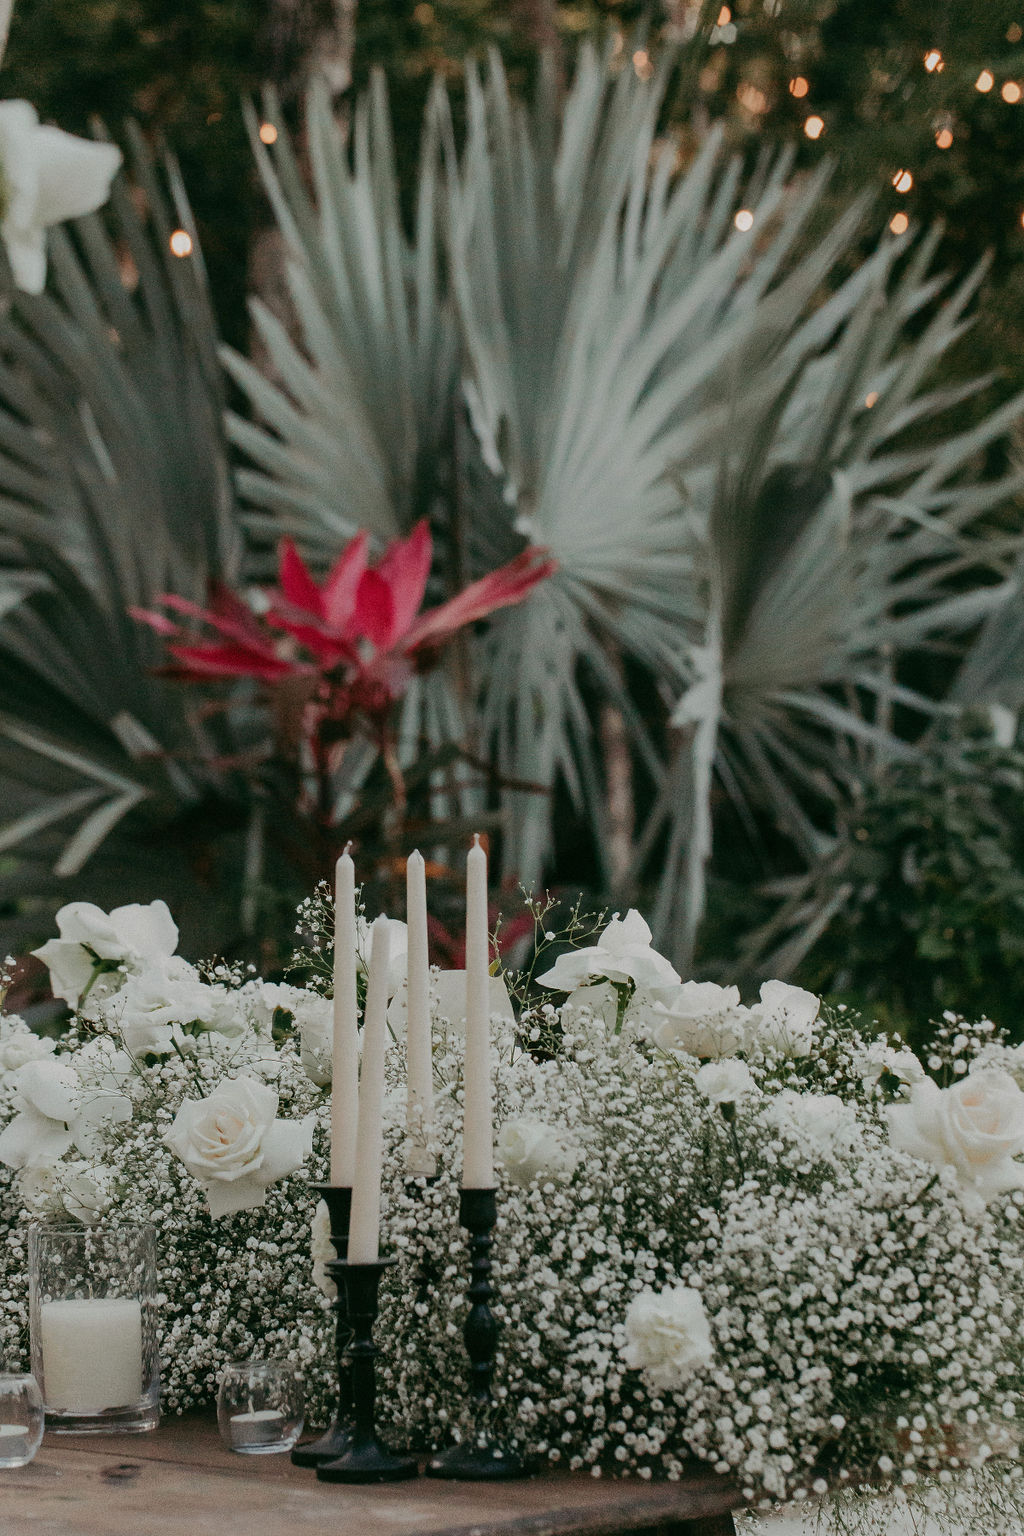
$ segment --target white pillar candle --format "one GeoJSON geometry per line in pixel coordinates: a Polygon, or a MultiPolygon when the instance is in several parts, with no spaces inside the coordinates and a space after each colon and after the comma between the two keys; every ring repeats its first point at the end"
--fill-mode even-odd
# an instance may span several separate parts
{"type": "Polygon", "coordinates": [[[139,1300],[106,1298],[44,1302],[40,1310],[40,1330],[44,1398],[47,1410],[60,1413],[93,1414],[138,1403],[143,1395],[142,1366],[142,1312],[139,1300]]]}
{"type": "Polygon", "coordinates": [[[388,977],[390,950],[388,919],[382,915],[372,924],[370,955],[364,1019],[362,1059],[358,1104],[357,1137],[349,1236],[348,1258],[351,1263],[376,1262],[379,1252],[380,1198],[382,1173],[384,1061],[387,1031],[388,977]]]}
{"type": "Polygon", "coordinates": [[[487,905],[487,857],[477,835],[467,858],[466,905],[466,1045],[464,1063],[463,1169],[462,1184],[463,1188],[490,1188],[494,1187],[492,1103],[490,1068],[488,910],[487,905]]]}
{"type": "Polygon", "coordinates": [[[335,903],[334,969],[330,1176],[331,1184],[351,1187],[354,1175],[358,1106],[359,1047],[357,1021],[355,879],[354,865],[347,848],[336,864],[335,903]]]}
{"type": "Polygon", "coordinates": [[[433,1116],[433,1093],[430,994],[425,868],[423,856],[416,850],[407,860],[407,917],[408,939],[407,970],[407,1134],[408,1138],[407,1169],[411,1175],[433,1177],[436,1173],[436,1157],[426,1149],[433,1116]]]}

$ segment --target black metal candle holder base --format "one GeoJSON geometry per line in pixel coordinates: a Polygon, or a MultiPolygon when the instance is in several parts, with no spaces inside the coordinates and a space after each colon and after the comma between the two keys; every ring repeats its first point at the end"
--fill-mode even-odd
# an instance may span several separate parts
{"type": "Polygon", "coordinates": [[[373,1341],[373,1326],[377,1316],[379,1284],[384,1270],[395,1260],[386,1258],[370,1263],[355,1263],[339,1260],[328,1265],[328,1271],[345,1290],[352,1335],[348,1350],[352,1387],[353,1419],[348,1447],[339,1457],[319,1464],[315,1470],[319,1481],[348,1484],[377,1483],[405,1480],[419,1475],[416,1458],[395,1454],[379,1441],[375,1427],[375,1362],[378,1351],[373,1341]]]}
{"type": "MultiPolygon", "coordinates": [[[[460,1223],[470,1233],[471,1281],[468,1293],[471,1306],[463,1332],[470,1363],[471,1393],[481,1427],[491,1407],[491,1382],[499,1327],[489,1304],[495,1295],[490,1279],[492,1234],[497,1218],[496,1191],[492,1189],[465,1189],[460,1190],[460,1223]]],[[[426,1467],[426,1476],[442,1479],[477,1481],[502,1481],[530,1476],[530,1468],[514,1450],[488,1438],[482,1429],[474,1437],[432,1457],[426,1467]]]]}
{"type": "MultiPolygon", "coordinates": [[[[330,1428],[318,1438],[300,1443],[291,1452],[290,1459],[295,1466],[314,1469],[323,1463],[337,1459],[350,1448],[352,1437],[352,1396],[351,1377],[346,1354],[351,1333],[345,1287],[339,1281],[334,1308],[336,1319],[336,1352],[339,1383],[338,1409],[330,1428]]],[[[346,1261],[352,1193],[351,1187],[328,1184],[314,1184],[309,1187],[328,1204],[332,1245],[339,1261],[346,1261]]]]}

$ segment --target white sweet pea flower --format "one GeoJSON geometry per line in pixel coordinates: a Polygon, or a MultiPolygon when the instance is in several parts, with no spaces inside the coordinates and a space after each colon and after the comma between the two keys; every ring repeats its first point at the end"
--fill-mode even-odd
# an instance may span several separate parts
{"type": "Polygon", "coordinates": [[[688,981],[677,986],[653,989],[649,1036],[660,1049],[715,1060],[734,1055],[745,1044],[748,1026],[748,1012],[740,1003],[740,994],[735,986],[723,987],[711,982],[688,981]]]}
{"type": "Polygon", "coordinates": [[[46,227],[93,212],[108,200],[112,180],[123,162],[121,152],[115,146],[78,137],[53,126],[41,124],[36,109],[25,100],[0,101],[0,236],[4,241],[15,282],[21,289],[34,294],[42,293],[46,280],[46,227]]]}
{"type": "Polygon", "coordinates": [[[55,1049],[55,1040],[37,1035],[17,1014],[0,1017],[0,1086],[28,1062],[52,1055],[55,1049]]]}
{"type": "Polygon", "coordinates": [[[245,1076],[223,1081],[208,1097],[200,1101],[185,1099],[164,1139],[204,1188],[213,1219],[265,1204],[267,1187],[295,1171],[312,1150],[313,1116],[300,1121],[277,1119],[278,1093],[267,1085],[245,1076]]]}
{"type": "MultiPolygon", "coordinates": [[[[387,918],[389,946],[388,997],[393,997],[406,979],[407,969],[408,937],[407,925],[403,921],[387,918]]],[[[356,941],[358,967],[364,974],[368,974],[372,923],[361,915],[356,921],[357,935],[356,941]]]]}
{"type": "Polygon", "coordinates": [[[892,1146],[930,1164],[952,1167],[969,1205],[980,1208],[998,1193],[1024,1187],[1024,1165],[1015,1159],[1024,1151],[1024,1094],[1008,1072],[986,1066],[942,1090],[930,1078],[913,1086],[909,1103],[887,1108],[892,1146]]]}
{"type": "Polygon", "coordinates": [[[673,1391],[683,1387],[689,1378],[709,1364],[714,1354],[709,1324],[700,1293],[693,1288],[678,1286],[659,1291],[645,1290],[632,1299],[624,1319],[626,1346],[623,1359],[629,1368],[641,1370],[655,1391],[673,1391]]]}
{"type": "Polygon", "coordinates": [[[102,1145],[103,1131],[106,1125],[128,1122],[133,1112],[130,1099],[115,1089],[84,1083],[76,1069],[64,1058],[49,1057],[28,1062],[16,1075],[16,1095],[20,1110],[0,1134],[0,1161],[15,1169],[59,1159],[74,1145],[86,1156],[94,1156],[102,1145]]]}
{"type": "Polygon", "coordinates": [[[605,979],[620,984],[632,982],[639,987],[668,987],[681,980],[669,961],[652,948],[652,932],[638,911],[631,908],[624,919],[615,916],[602,933],[596,945],[574,950],[559,956],[551,970],[536,979],[540,984],[555,990],[572,993],[589,982],[605,979]]]}
{"type": "Polygon", "coordinates": [[[173,955],[178,943],[178,930],[165,903],[158,899],[148,905],[130,904],[105,913],[92,903],[74,902],[66,905],[56,914],[60,938],[51,940],[32,953],[49,967],[53,994],[75,1009],[103,966],[110,970],[119,966],[136,973],[173,955]]]}
{"type": "Polygon", "coordinates": [[[764,982],[760,990],[760,1003],[751,1010],[751,1041],[765,1051],[791,1057],[808,1056],[814,1043],[814,1026],[820,1011],[820,999],[805,989],[776,980],[764,982]]]}
{"type": "Polygon", "coordinates": [[[757,1091],[755,1080],[746,1064],[735,1058],[716,1061],[709,1061],[698,1070],[694,1079],[697,1088],[710,1103],[719,1105],[736,1104],[743,1098],[757,1091]]]}
{"type": "Polygon", "coordinates": [[[570,1178],[578,1162],[578,1151],[567,1146],[564,1140],[554,1128],[542,1121],[526,1118],[507,1119],[502,1125],[495,1142],[495,1152],[510,1178],[517,1184],[527,1186],[540,1176],[564,1180],[570,1178]]]}
{"type": "Polygon", "coordinates": [[[314,1283],[324,1296],[333,1302],[337,1297],[337,1283],[327,1274],[326,1265],[336,1259],[337,1255],[330,1235],[331,1231],[329,1209],[326,1201],[322,1200],[317,1203],[312,1222],[311,1244],[312,1276],[314,1283]]]}

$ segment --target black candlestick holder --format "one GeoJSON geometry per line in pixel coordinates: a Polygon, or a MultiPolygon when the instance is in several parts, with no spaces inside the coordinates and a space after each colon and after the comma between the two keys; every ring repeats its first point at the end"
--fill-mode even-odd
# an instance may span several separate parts
{"type": "MultiPolygon", "coordinates": [[[[338,1398],[337,1411],[329,1429],[321,1437],[298,1444],[291,1452],[291,1463],[301,1467],[313,1467],[338,1458],[348,1449],[351,1441],[353,1412],[351,1372],[347,1354],[351,1331],[345,1286],[338,1280],[336,1301],[332,1304],[336,1321],[335,1338],[338,1384],[338,1398]]],[[[338,1260],[344,1262],[347,1257],[352,1191],[350,1187],[330,1184],[314,1184],[309,1187],[328,1204],[331,1242],[338,1260]]]]}
{"type": "Polygon", "coordinates": [[[390,1257],[360,1264],[340,1260],[327,1265],[328,1271],[346,1291],[348,1314],[351,1326],[351,1341],[348,1348],[351,1375],[353,1414],[351,1432],[347,1447],[339,1457],[319,1464],[315,1472],[320,1481],[343,1483],[375,1483],[405,1480],[419,1475],[416,1458],[395,1454],[380,1443],[375,1430],[375,1360],[379,1351],[373,1341],[373,1326],[377,1316],[379,1284],[384,1270],[396,1261],[390,1257]]]}
{"type": "Polygon", "coordinates": [[[495,1294],[491,1281],[492,1265],[491,1257],[492,1233],[498,1216],[495,1189],[462,1189],[460,1193],[460,1223],[470,1233],[471,1281],[468,1292],[470,1310],[464,1328],[465,1345],[470,1362],[470,1390],[479,1427],[471,1438],[430,1459],[425,1470],[429,1477],[457,1480],[486,1481],[511,1480],[529,1475],[529,1469],[515,1450],[489,1439],[482,1428],[492,1404],[491,1385],[499,1326],[489,1305],[495,1294]]]}

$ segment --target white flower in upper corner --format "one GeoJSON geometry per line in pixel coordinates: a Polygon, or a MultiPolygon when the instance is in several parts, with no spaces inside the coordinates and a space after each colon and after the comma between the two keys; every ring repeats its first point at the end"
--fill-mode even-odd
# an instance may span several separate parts
{"type": "Polygon", "coordinates": [[[626,1343],[624,1358],[628,1367],[641,1370],[655,1391],[672,1391],[681,1388],[692,1375],[707,1366],[713,1358],[714,1352],[709,1324],[700,1292],[688,1287],[678,1286],[660,1291],[644,1290],[629,1305],[624,1320],[626,1343]]]}
{"type": "Polygon", "coordinates": [[[164,1139],[204,1188],[213,1218],[264,1205],[267,1187],[295,1171],[312,1151],[313,1116],[300,1121],[277,1119],[278,1092],[252,1078],[240,1077],[222,1082],[209,1096],[200,1101],[185,1099],[164,1139]]]}
{"type": "Polygon", "coordinates": [[[315,1285],[329,1300],[334,1301],[337,1297],[337,1283],[327,1274],[326,1264],[335,1260],[337,1256],[330,1234],[331,1230],[329,1211],[326,1201],[321,1200],[316,1207],[312,1222],[311,1244],[312,1276],[315,1285]]]}
{"type": "Polygon", "coordinates": [[[769,1123],[808,1143],[814,1151],[825,1155],[850,1148],[856,1139],[858,1131],[855,1110],[835,1094],[823,1095],[789,1089],[784,1089],[769,1100],[764,1114],[769,1123]]]}
{"type": "Polygon", "coordinates": [[[578,1152],[569,1146],[554,1128],[542,1121],[528,1118],[517,1118],[504,1121],[498,1133],[495,1144],[496,1155],[512,1181],[525,1187],[538,1177],[556,1178],[564,1180],[570,1178],[578,1163],[578,1152]]]}
{"type": "Polygon", "coordinates": [[[983,1204],[999,1193],[1024,1187],[1024,1165],[1015,1160],[1024,1150],[1024,1095],[1009,1073],[988,1066],[941,1090],[930,1078],[913,1087],[909,1104],[888,1107],[891,1145],[925,1162],[954,1169],[963,1192],[971,1205],[983,1204]]]}
{"type": "Polygon", "coordinates": [[[124,1123],[132,1118],[131,1099],[115,1089],[84,1083],[76,1069],[66,1058],[49,1057],[28,1062],[16,1076],[16,1093],[19,1111],[0,1134],[0,1162],[17,1169],[61,1158],[74,1144],[86,1156],[94,1156],[101,1147],[105,1125],[124,1123]]]}
{"type": "Polygon", "coordinates": [[[52,1054],[55,1049],[55,1040],[37,1035],[18,1015],[0,1016],[0,1085],[29,1061],[40,1059],[52,1054]]]}
{"type": "MultiPolygon", "coordinates": [[[[392,998],[407,978],[408,931],[407,926],[403,921],[388,918],[389,956],[388,985],[388,997],[392,998]]],[[[357,935],[356,941],[358,967],[364,974],[368,974],[370,955],[372,922],[361,916],[356,919],[357,935]]]]}
{"type": "Polygon", "coordinates": [[[108,915],[92,903],[76,902],[65,905],[57,914],[59,938],[50,940],[32,953],[49,967],[52,993],[75,1008],[103,965],[109,969],[120,964],[133,973],[173,955],[178,943],[178,930],[165,903],[159,899],[147,905],[133,904],[114,909],[108,915]]]}
{"type": "Polygon", "coordinates": [[[740,1003],[740,995],[736,986],[722,987],[712,982],[687,981],[675,987],[653,989],[649,1032],[651,1041],[664,1051],[677,1051],[703,1058],[718,1059],[731,1056],[742,1047],[747,1037],[748,1012],[740,1003]]]}
{"type": "Polygon", "coordinates": [[[805,989],[776,980],[764,982],[760,990],[760,1003],[751,1009],[751,1042],[765,1050],[791,1057],[805,1056],[810,1053],[814,1040],[814,1026],[820,1011],[820,999],[805,989]]]}
{"type": "Polygon", "coordinates": [[[25,100],[0,101],[0,229],[16,285],[32,294],[41,293],[46,281],[46,227],[92,212],[108,200],[112,181],[122,162],[121,151],[111,144],[82,139],[53,126],[41,124],[35,108],[25,100]]]}
{"type": "Polygon", "coordinates": [[[708,1062],[697,1071],[694,1080],[699,1091],[713,1104],[736,1104],[743,1098],[758,1091],[753,1076],[745,1063],[735,1058],[708,1062]]]}
{"type": "Polygon", "coordinates": [[[559,956],[551,970],[537,978],[539,984],[570,994],[591,981],[606,979],[615,983],[633,982],[639,987],[671,986],[681,980],[668,960],[652,948],[652,932],[638,911],[631,908],[624,919],[615,916],[602,932],[596,945],[573,950],[559,956]]]}

